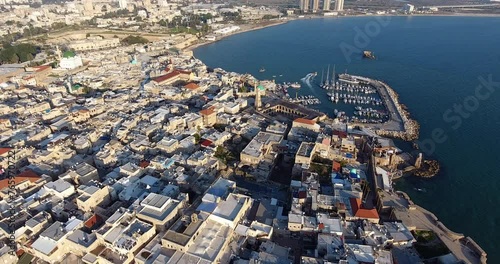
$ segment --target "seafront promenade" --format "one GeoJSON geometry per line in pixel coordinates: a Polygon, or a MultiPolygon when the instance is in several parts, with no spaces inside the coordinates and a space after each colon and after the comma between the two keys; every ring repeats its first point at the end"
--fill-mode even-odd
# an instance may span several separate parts
{"type": "Polygon", "coordinates": [[[420,206],[415,204],[405,192],[397,191],[394,193],[388,193],[384,191],[385,196],[389,199],[404,201],[404,204],[400,204],[398,214],[407,214],[407,218],[403,218],[403,223],[413,227],[417,230],[430,230],[434,232],[454,255],[467,263],[478,264],[487,264],[487,257],[486,252],[477,245],[470,237],[466,237],[462,234],[451,231],[431,212],[420,206]]]}

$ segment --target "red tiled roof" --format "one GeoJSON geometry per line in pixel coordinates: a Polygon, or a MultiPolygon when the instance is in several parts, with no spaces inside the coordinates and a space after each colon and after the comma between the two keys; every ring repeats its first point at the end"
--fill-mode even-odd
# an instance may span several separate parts
{"type": "Polygon", "coordinates": [[[51,68],[51,66],[49,65],[41,65],[43,66],[38,66],[32,67],[36,69],[36,72],[39,72],[45,70],[49,68],[51,68]]]}
{"type": "Polygon", "coordinates": [[[11,148],[0,148],[0,155],[2,155],[6,154],[11,150],[13,149],[11,148]]]}
{"type": "Polygon", "coordinates": [[[318,226],[319,231],[320,230],[323,230],[325,227],[326,226],[322,223],[321,222],[318,226]]]}
{"type": "Polygon", "coordinates": [[[379,219],[379,216],[375,208],[370,210],[366,209],[361,209],[357,211],[355,216],[360,218],[373,219],[379,219]]]}
{"type": "Polygon", "coordinates": [[[341,167],[341,166],[340,162],[334,161],[333,160],[332,170],[338,172],[340,171],[341,167]]]}
{"type": "Polygon", "coordinates": [[[150,162],[145,160],[143,162],[142,160],[139,164],[139,165],[141,168],[145,168],[149,166],[150,164],[150,162]]]}
{"type": "Polygon", "coordinates": [[[313,125],[317,123],[315,121],[303,118],[298,118],[296,119],[292,122],[304,123],[302,124],[313,125]]]}
{"type": "Polygon", "coordinates": [[[198,89],[199,87],[200,86],[195,83],[189,83],[185,85],[184,88],[192,90],[198,89]]]}
{"type": "Polygon", "coordinates": [[[357,198],[350,198],[350,202],[353,214],[355,214],[361,206],[361,200],[357,198]]]}
{"type": "Polygon", "coordinates": [[[180,74],[179,72],[175,71],[172,72],[165,75],[160,76],[153,79],[153,81],[158,82],[156,83],[160,83],[164,81],[172,78],[180,74]]]}
{"type": "Polygon", "coordinates": [[[209,140],[206,139],[202,141],[201,146],[207,147],[211,145],[213,142],[209,140]]]}
{"type": "Polygon", "coordinates": [[[164,81],[172,78],[181,74],[190,74],[192,73],[188,71],[178,70],[173,70],[173,71],[164,75],[154,78],[153,81],[160,83],[164,81]]]}
{"type": "Polygon", "coordinates": [[[200,111],[200,114],[203,115],[207,116],[213,114],[215,112],[213,108],[214,107],[209,107],[211,108],[204,109],[200,111]]]}
{"type": "Polygon", "coordinates": [[[99,215],[95,214],[93,216],[88,219],[85,223],[85,227],[89,228],[90,229],[97,224],[101,222],[103,220],[99,215]]]}
{"type": "Polygon", "coordinates": [[[334,129],[333,134],[338,136],[340,138],[347,138],[347,133],[345,131],[341,131],[335,130],[334,129]]]}
{"type": "Polygon", "coordinates": [[[0,190],[4,188],[10,187],[9,186],[9,181],[14,181],[16,185],[27,180],[28,180],[33,183],[39,180],[41,177],[34,172],[30,170],[27,170],[23,172],[17,175],[17,176],[10,180],[8,178],[6,179],[0,180],[0,190]]]}
{"type": "Polygon", "coordinates": [[[350,198],[351,208],[352,208],[352,212],[355,217],[373,219],[379,219],[379,216],[376,210],[377,209],[366,209],[362,207],[361,200],[358,198],[350,198]]]}

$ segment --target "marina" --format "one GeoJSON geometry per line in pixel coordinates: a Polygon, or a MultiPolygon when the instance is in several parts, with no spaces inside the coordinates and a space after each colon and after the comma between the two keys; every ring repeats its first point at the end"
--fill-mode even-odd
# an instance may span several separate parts
{"type": "Polygon", "coordinates": [[[329,64],[326,71],[323,69],[321,73],[321,79],[319,82],[314,79],[318,74],[315,72],[311,72],[301,79],[302,84],[298,82],[286,82],[282,84],[278,84],[278,90],[283,91],[283,99],[306,106],[329,105],[335,107],[334,111],[326,114],[330,116],[337,122],[346,122],[364,124],[380,124],[389,120],[389,115],[383,100],[376,87],[372,86],[366,79],[364,81],[347,74],[340,74],[337,79],[335,72],[335,65],[331,68],[329,64]],[[303,93],[309,91],[313,93],[303,93]],[[324,94],[327,96],[320,96],[324,94]]]}
{"type": "Polygon", "coordinates": [[[311,95],[306,95],[308,96],[300,96],[294,99],[291,99],[290,102],[297,103],[298,103],[304,106],[311,105],[316,105],[321,103],[320,99],[317,98],[311,95]]]}
{"type": "Polygon", "coordinates": [[[287,101],[316,109],[325,109],[326,106],[332,110],[326,112],[332,119],[335,123],[348,123],[352,125],[360,125],[374,130],[377,134],[407,140],[413,140],[418,136],[419,124],[410,118],[408,113],[398,101],[398,96],[388,85],[383,82],[360,76],[350,75],[346,73],[335,75],[335,65],[331,71],[328,65],[326,73],[323,69],[321,79],[315,82],[316,72],[309,73],[305,77],[301,79],[302,84],[298,82],[285,82],[277,85],[279,93],[277,95],[287,101]]]}

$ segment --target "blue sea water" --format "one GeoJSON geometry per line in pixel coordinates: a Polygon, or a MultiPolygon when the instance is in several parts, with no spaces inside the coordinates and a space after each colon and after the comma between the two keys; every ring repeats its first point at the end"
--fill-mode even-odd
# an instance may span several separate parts
{"type": "MultiPolygon", "coordinates": [[[[500,196],[500,135],[500,85],[483,88],[476,94],[477,87],[485,83],[479,80],[491,78],[495,82],[500,82],[500,18],[490,17],[392,17],[381,20],[374,17],[348,17],[338,18],[298,20],[282,25],[232,36],[215,43],[200,47],[195,50],[195,56],[211,67],[219,67],[232,71],[252,74],[260,79],[272,79],[275,74],[277,82],[297,82],[309,72],[320,72],[330,64],[335,64],[337,73],[346,71],[350,73],[384,80],[399,93],[401,102],[407,106],[412,115],[421,125],[420,138],[430,155],[440,161],[442,169],[438,176],[428,180],[408,178],[397,181],[397,188],[407,192],[415,202],[432,211],[446,225],[451,229],[471,237],[483,247],[488,254],[489,263],[500,263],[500,196]],[[374,50],[377,60],[362,60],[360,50],[374,50]],[[356,53],[346,56],[346,47],[359,49],[356,53]],[[465,112],[460,114],[454,109],[467,103],[465,112]],[[367,34],[368,41],[362,42],[359,31],[367,34]],[[427,189],[426,193],[414,191],[414,187],[427,189]],[[266,68],[265,73],[259,73],[260,66],[266,68]]],[[[320,96],[324,102],[318,108],[330,114],[336,106],[326,101],[324,91],[303,86],[298,93],[320,96]]]]}

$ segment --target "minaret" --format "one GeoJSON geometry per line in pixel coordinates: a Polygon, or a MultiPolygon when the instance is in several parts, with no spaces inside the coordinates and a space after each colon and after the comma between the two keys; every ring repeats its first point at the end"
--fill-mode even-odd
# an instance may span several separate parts
{"type": "Polygon", "coordinates": [[[257,85],[257,81],[255,81],[254,84],[254,88],[256,96],[255,99],[255,109],[260,110],[260,109],[262,106],[261,98],[260,89],[257,85]]]}
{"type": "Polygon", "coordinates": [[[56,52],[55,52],[58,60],[60,63],[61,59],[61,52],[58,45],[56,45],[56,52]]]}

